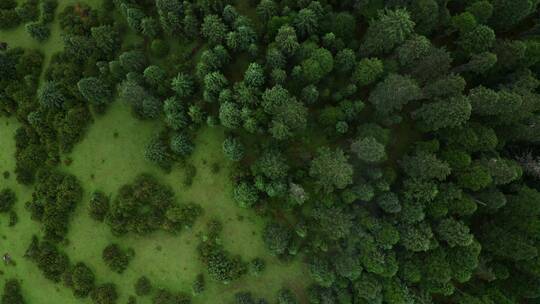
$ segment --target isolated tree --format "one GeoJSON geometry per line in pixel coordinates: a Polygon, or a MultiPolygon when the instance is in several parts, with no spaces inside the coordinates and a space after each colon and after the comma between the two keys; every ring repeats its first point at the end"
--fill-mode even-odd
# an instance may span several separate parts
{"type": "Polygon", "coordinates": [[[331,192],[335,189],[342,189],[352,183],[353,168],[347,161],[348,158],[340,148],[333,151],[327,147],[322,147],[317,152],[317,156],[312,160],[309,172],[310,176],[314,178],[320,187],[326,192],[331,192]]]}

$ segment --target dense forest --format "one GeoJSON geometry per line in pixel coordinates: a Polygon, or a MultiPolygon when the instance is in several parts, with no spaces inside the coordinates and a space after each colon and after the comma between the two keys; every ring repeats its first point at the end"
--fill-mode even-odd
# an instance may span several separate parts
{"type": "MultiPolygon", "coordinates": [[[[0,155],[15,158],[13,172],[1,167],[4,181],[14,179],[32,193],[28,201],[21,201],[12,187],[0,186],[0,214],[4,229],[17,230],[21,218],[31,218],[38,232],[20,240],[27,248],[24,257],[47,279],[71,291],[78,302],[100,304],[129,303],[178,304],[196,303],[210,281],[226,286],[246,276],[257,281],[270,265],[262,258],[247,258],[229,250],[222,238],[227,224],[215,219],[206,220],[193,249],[204,268],[190,287],[173,290],[157,286],[141,272],[126,303],[121,301],[116,285],[95,273],[94,266],[71,258],[65,249],[77,209],[89,214],[95,226],[105,225],[118,240],[126,237],[151,238],[157,233],[188,234],[208,210],[196,202],[178,201],[173,188],[191,187],[200,170],[190,161],[198,148],[196,138],[206,128],[223,130],[224,136],[219,146],[231,170],[227,177],[235,207],[249,210],[264,222],[258,231],[268,253],[284,263],[302,262],[307,272],[302,290],[284,285],[271,300],[259,298],[257,291],[247,289],[213,302],[230,304],[297,303],[324,304],[426,304],[430,303],[485,304],[540,303],[540,15],[539,0],[105,0],[94,7],[83,2],[61,6],[63,0],[0,0],[0,115],[16,120],[15,155],[0,155]],[[63,169],[71,164],[70,154],[81,143],[96,120],[107,115],[113,103],[126,103],[137,120],[159,122],[159,129],[138,153],[165,174],[181,169],[185,178],[177,185],[168,184],[144,171],[110,195],[98,189],[86,189],[77,176],[63,169]],[[42,49],[14,47],[2,38],[3,33],[21,27],[38,43],[46,43],[55,29],[52,22],[58,22],[63,48],[48,58],[42,49]],[[15,212],[14,205],[24,205],[23,212],[15,212]]],[[[103,248],[100,258],[108,271],[121,275],[130,268],[138,250],[113,242],[103,248]]],[[[2,275],[2,304],[27,303],[24,279],[2,275]]],[[[15,267],[16,256],[3,255],[5,267],[15,267]]],[[[103,136],[101,145],[115,145],[112,138],[103,136]]],[[[217,174],[221,169],[217,163],[210,169],[217,174]]]]}

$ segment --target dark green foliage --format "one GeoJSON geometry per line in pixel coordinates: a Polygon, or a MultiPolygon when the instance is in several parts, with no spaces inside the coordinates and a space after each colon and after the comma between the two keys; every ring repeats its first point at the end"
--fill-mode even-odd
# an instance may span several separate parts
{"type": "Polygon", "coordinates": [[[204,19],[201,28],[201,34],[207,39],[209,43],[215,45],[220,44],[223,40],[225,36],[227,29],[226,25],[225,25],[220,17],[216,15],[207,15],[204,19]]]}
{"type": "Polygon", "coordinates": [[[396,10],[379,11],[378,18],[371,21],[363,42],[361,48],[362,53],[366,55],[382,54],[387,53],[393,49],[396,46],[402,43],[412,34],[415,23],[410,20],[409,13],[405,10],[400,9],[396,10]]]}
{"type": "Polygon", "coordinates": [[[95,276],[91,269],[85,264],[80,262],[75,265],[68,270],[64,274],[64,284],[73,290],[74,296],[78,298],[84,298],[88,296],[94,289],[95,283],[95,276]]]}
{"type": "Polygon", "coordinates": [[[118,295],[116,290],[116,286],[112,283],[106,283],[98,286],[92,291],[90,295],[92,300],[94,304],[115,304],[118,298],[118,295]]]}
{"type": "Polygon", "coordinates": [[[137,280],[134,287],[136,295],[139,296],[145,296],[150,294],[152,290],[152,285],[149,279],[145,276],[140,276],[137,280]]]}
{"type": "Polygon", "coordinates": [[[24,299],[23,298],[19,281],[18,281],[14,279],[10,279],[5,281],[4,286],[1,302],[3,304],[22,304],[26,303],[24,299]]]}
{"type": "Polygon", "coordinates": [[[33,195],[33,200],[26,205],[31,213],[32,219],[36,220],[41,222],[45,238],[52,241],[59,241],[63,240],[68,231],[71,213],[75,210],[76,206],[80,201],[82,197],[82,188],[78,181],[74,176],[66,174],[53,170],[43,170],[38,173],[36,186],[33,195]]]}
{"type": "Polygon", "coordinates": [[[170,145],[171,151],[178,155],[182,157],[186,157],[190,155],[193,151],[194,149],[194,145],[191,139],[188,134],[182,133],[174,133],[171,137],[170,141],[170,145]]]}
{"type": "Polygon", "coordinates": [[[107,215],[106,222],[110,225],[112,231],[116,234],[134,233],[144,235],[159,229],[172,232],[178,231],[185,227],[191,227],[201,211],[197,205],[177,205],[174,201],[174,194],[170,188],[157,182],[152,176],[143,174],[137,177],[132,184],[127,184],[121,187],[116,197],[112,202],[109,214],[107,215]]]}
{"type": "Polygon", "coordinates": [[[287,289],[281,289],[278,293],[278,304],[297,304],[298,302],[295,295],[294,294],[291,290],[287,289]]]}
{"type": "Polygon", "coordinates": [[[374,82],[380,77],[384,70],[382,61],[376,58],[366,58],[359,61],[354,72],[353,76],[356,82],[361,86],[369,85],[374,82]]]}
{"type": "Polygon", "coordinates": [[[80,80],[77,84],[78,89],[81,94],[86,100],[92,104],[97,106],[109,103],[112,98],[112,93],[110,89],[101,79],[94,77],[88,77],[80,80]]]}
{"type": "Polygon", "coordinates": [[[352,183],[353,167],[348,163],[348,159],[342,150],[338,149],[334,151],[327,147],[319,148],[317,157],[311,162],[311,166],[309,172],[310,176],[314,178],[319,186],[327,192],[331,192],[336,189],[342,189],[352,183]]]}
{"type": "Polygon", "coordinates": [[[26,25],[26,30],[30,36],[40,42],[43,42],[48,39],[50,35],[50,31],[46,24],[36,22],[34,23],[30,23],[26,25]]]}
{"type": "Polygon", "coordinates": [[[113,271],[118,273],[122,273],[127,267],[132,257],[131,250],[124,250],[120,248],[117,244],[111,244],[104,248],[102,254],[102,258],[105,264],[113,271]]]}
{"type": "MultiPolygon", "coordinates": [[[[168,172],[179,161],[185,188],[192,184],[198,167],[186,160],[194,151],[193,140],[203,126],[228,128],[221,149],[231,163],[231,195],[240,208],[249,208],[268,223],[259,233],[269,252],[286,262],[304,261],[313,284],[298,301],[286,287],[277,294],[277,303],[484,303],[534,303],[540,297],[538,261],[538,144],[540,140],[539,68],[540,50],[536,0],[445,0],[245,1],[201,0],[107,1],[101,12],[82,4],[68,6],[58,15],[65,50],[51,58],[45,73],[40,69],[45,57],[39,52],[10,47],[0,52],[0,113],[16,118],[19,128],[15,135],[16,181],[28,185],[37,181],[31,202],[27,204],[32,218],[42,222],[45,242],[34,238],[26,253],[49,280],[63,280],[79,298],[90,294],[95,303],[115,303],[117,297],[111,285],[94,286],[93,273],[83,264],[70,265],[67,257],[55,246],[66,237],[70,215],[83,192],[75,180],[52,169],[81,140],[93,115],[103,113],[117,86],[120,98],[128,103],[137,119],[163,120],[165,126],[141,154],[168,172]]],[[[202,209],[196,204],[175,204],[172,190],[147,176],[121,188],[109,205],[106,195],[96,192],[91,198],[89,215],[108,224],[115,235],[134,233],[147,236],[157,230],[173,232],[192,228],[202,209]]],[[[198,255],[208,279],[227,284],[245,275],[260,276],[266,263],[257,257],[248,263],[224,249],[220,223],[213,221],[201,232],[198,255]]],[[[29,34],[44,41],[57,4],[52,0],[0,1],[0,29],[26,23],[29,34]]],[[[159,289],[151,295],[154,303],[191,303],[188,296],[159,289]]],[[[107,263],[121,273],[127,262],[126,251],[112,247],[108,249],[107,263]]],[[[241,291],[234,296],[237,303],[268,303],[241,291]]],[[[206,278],[200,274],[191,285],[194,296],[203,292],[206,278]]],[[[136,283],[136,294],[148,294],[143,278],[136,283]]],[[[4,209],[14,218],[11,198],[4,209]]],[[[294,283],[294,292],[300,294],[300,285],[294,283]]]]}
{"type": "Polygon", "coordinates": [[[391,74],[383,81],[378,84],[370,93],[369,100],[375,107],[377,111],[385,114],[389,114],[400,110],[410,101],[419,99],[422,97],[422,93],[415,80],[407,76],[403,76],[395,74],[391,74]]]}
{"type": "Polygon", "coordinates": [[[63,274],[69,270],[69,259],[67,255],[57,249],[55,245],[47,241],[38,242],[40,241],[34,236],[30,245],[26,252],[25,256],[30,258],[35,263],[42,273],[44,277],[54,282],[60,282],[63,274]]]}
{"type": "Polygon", "coordinates": [[[89,203],[89,214],[92,219],[102,222],[105,218],[109,212],[110,206],[109,198],[102,192],[97,191],[92,194],[89,203]]]}
{"type": "Polygon", "coordinates": [[[266,263],[263,259],[259,258],[254,258],[249,264],[249,268],[248,270],[251,275],[255,276],[259,276],[262,274],[266,267],[266,263]]]}
{"type": "Polygon", "coordinates": [[[17,199],[16,198],[15,192],[9,188],[5,188],[0,191],[0,213],[4,213],[9,212],[15,203],[17,199]]]}
{"type": "Polygon", "coordinates": [[[533,3],[535,3],[534,1],[526,0],[517,0],[513,1],[509,0],[492,0],[493,8],[493,14],[489,21],[498,29],[505,30],[510,29],[516,25],[524,18],[531,13],[534,7],[533,3]]]}
{"type": "Polygon", "coordinates": [[[192,292],[194,295],[198,295],[205,291],[205,284],[204,275],[202,274],[198,274],[195,279],[195,280],[192,285],[192,292]]]}
{"type": "Polygon", "coordinates": [[[145,148],[144,155],[145,159],[159,166],[165,170],[170,170],[173,160],[172,152],[170,148],[170,144],[160,135],[152,138],[145,148]]]}
{"type": "Polygon", "coordinates": [[[189,304],[191,303],[191,299],[189,295],[182,293],[178,293],[176,294],[169,291],[168,290],[160,289],[153,298],[152,303],[155,304],[189,304]]]}
{"type": "Polygon", "coordinates": [[[239,278],[247,272],[247,265],[242,261],[240,256],[232,256],[229,252],[224,249],[219,240],[219,235],[221,232],[221,223],[214,220],[208,223],[208,233],[203,238],[198,247],[199,258],[207,267],[208,274],[212,280],[227,284],[228,283],[239,278]]]}
{"type": "Polygon", "coordinates": [[[378,162],[382,160],[386,157],[385,152],[385,147],[374,138],[372,137],[366,137],[354,141],[351,145],[351,151],[360,159],[367,162],[378,162]]]}
{"type": "Polygon", "coordinates": [[[121,65],[126,72],[142,72],[146,66],[146,58],[145,54],[141,51],[135,50],[131,50],[133,51],[128,51],[123,53],[119,56],[119,60],[121,65]]]}
{"type": "Polygon", "coordinates": [[[265,227],[263,231],[263,239],[268,249],[271,253],[275,255],[279,255],[284,254],[286,250],[290,243],[292,236],[291,232],[285,227],[279,224],[275,223],[268,223],[265,227]]]}

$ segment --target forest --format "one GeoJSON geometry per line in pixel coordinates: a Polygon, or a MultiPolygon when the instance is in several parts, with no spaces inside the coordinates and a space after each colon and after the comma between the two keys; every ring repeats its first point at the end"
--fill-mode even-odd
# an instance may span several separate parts
{"type": "Polygon", "coordinates": [[[0,304],[487,304],[540,303],[540,0],[0,0],[0,256],[0,304]]]}

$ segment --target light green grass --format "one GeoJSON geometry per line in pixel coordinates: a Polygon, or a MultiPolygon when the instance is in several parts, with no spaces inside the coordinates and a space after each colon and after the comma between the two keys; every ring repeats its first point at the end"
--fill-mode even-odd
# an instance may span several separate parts
{"type": "MultiPolygon", "coordinates": [[[[146,275],[158,286],[165,287],[172,290],[189,292],[191,284],[198,273],[204,272],[204,266],[198,261],[196,250],[199,232],[204,228],[204,223],[213,218],[219,218],[224,223],[223,244],[232,254],[239,254],[246,260],[261,256],[268,262],[268,268],[261,277],[255,278],[248,275],[228,285],[211,282],[207,276],[207,290],[201,295],[194,298],[194,303],[223,303],[224,299],[230,301],[236,291],[251,290],[257,295],[273,300],[278,289],[286,285],[300,293],[307,283],[305,271],[300,261],[287,265],[268,255],[260,236],[264,221],[251,211],[238,208],[231,199],[231,184],[229,180],[230,164],[222,157],[221,144],[224,135],[221,129],[203,129],[196,139],[196,149],[189,161],[197,167],[197,174],[191,187],[187,188],[182,185],[183,175],[181,168],[175,168],[168,174],[143,159],[143,149],[151,136],[161,129],[157,122],[142,122],[132,117],[127,106],[115,101],[105,116],[97,117],[84,139],[69,156],[73,161],[70,166],[62,166],[62,170],[76,175],[83,185],[85,192],[83,201],[77,208],[70,225],[69,244],[63,248],[73,262],[83,261],[93,269],[100,283],[109,282],[117,283],[122,303],[133,291],[133,284],[139,276],[146,275]],[[177,236],[160,232],[144,237],[130,235],[119,238],[113,237],[107,225],[93,221],[87,214],[88,196],[97,189],[113,196],[120,186],[133,180],[135,176],[144,172],[150,173],[174,188],[178,202],[196,202],[204,208],[204,212],[192,231],[183,231],[177,236]],[[136,254],[127,270],[121,275],[108,271],[101,259],[102,249],[111,242],[133,248],[136,254]],[[218,174],[211,173],[210,166],[216,162],[222,167],[218,174]],[[112,136],[116,131],[119,137],[112,136]]],[[[21,221],[14,228],[7,228],[3,223],[0,233],[6,236],[4,251],[9,252],[17,262],[17,267],[2,267],[8,277],[17,277],[23,280],[24,293],[30,303],[43,303],[37,300],[46,297],[55,303],[64,304],[79,303],[65,287],[44,280],[34,265],[22,257],[32,234],[37,232],[39,226],[30,220],[29,215],[23,208],[23,202],[29,199],[31,190],[15,184],[13,175],[7,183],[18,192],[19,201],[16,207],[21,221]],[[37,284],[41,288],[28,288],[37,284]]],[[[15,167],[12,158],[14,150],[12,136],[16,122],[9,120],[10,125],[1,129],[1,171],[15,167]]],[[[140,299],[139,303],[151,303],[148,299],[140,299]]]]}

